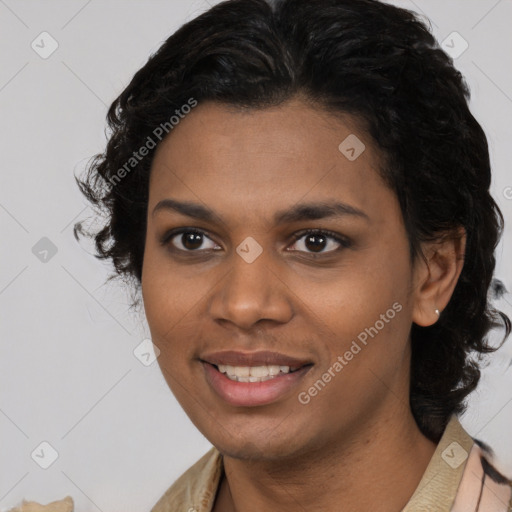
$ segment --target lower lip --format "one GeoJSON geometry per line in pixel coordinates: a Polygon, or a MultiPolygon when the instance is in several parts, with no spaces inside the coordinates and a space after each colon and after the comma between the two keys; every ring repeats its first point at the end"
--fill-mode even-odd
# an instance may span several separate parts
{"type": "Polygon", "coordinates": [[[281,374],[271,379],[261,382],[249,383],[234,381],[230,379],[222,373],[218,371],[216,367],[211,364],[206,362],[202,362],[204,368],[207,381],[213,389],[224,401],[233,406],[241,406],[248,407],[265,405],[275,402],[291,391],[300,381],[309,370],[311,365],[306,366],[292,373],[285,374],[281,374]]]}

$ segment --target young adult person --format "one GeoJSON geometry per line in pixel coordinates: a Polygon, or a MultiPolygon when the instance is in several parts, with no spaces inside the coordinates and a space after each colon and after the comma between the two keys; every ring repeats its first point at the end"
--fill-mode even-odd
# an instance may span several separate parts
{"type": "Polygon", "coordinates": [[[468,109],[469,91],[463,79],[422,21],[409,11],[374,0],[231,0],[216,5],[176,31],[136,74],[109,110],[110,137],[105,152],[95,159],[79,186],[93,204],[107,213],[107,223],[94,235],[99,256],[112,261],[118,274],[134,279],[142,298],[153,341],[160,351],[159,365],[179,404],[214,447],[167,490],[152,511],[230,512],[319,510],[326,511],[511,511],[511,481],[494,469],[490,452],[465,432],[457,418],[465,409],[465,399],[478,383],[480,372],[473,356],[492,351],[486,335],[499,318],[509,334],[511,322],[488,301],[503,218],[489,191],[491,174],[485,133],[468,109]]]}

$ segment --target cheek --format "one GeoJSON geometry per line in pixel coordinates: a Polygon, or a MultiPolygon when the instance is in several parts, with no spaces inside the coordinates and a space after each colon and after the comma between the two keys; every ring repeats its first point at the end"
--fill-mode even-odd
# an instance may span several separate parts
{"type": "Polygon", "coordinates": [[[193,297],[189,297],[191,291],[184,286],[184,292],[180,292],[182,284],[179,278],[172,278],[159,267],[148,264],[143,275],[143,282],[142,287],[145,312],[153,343],[159,350],[157,361],[163,376],[172,392],[187,414],[192,414],[190,400],[190,396],[198,393],[195,388],[196,382],[193,376],[198,369],[193,366],[193,360],[195,353],[195,339],[198,335],[197,321],[193,322],[193,297]]]}
{"type": "Polygon", "coordinates": [[[326,355],[319,370],[320,375],[331,368],[337,376],[331,392],[340,399],[357,402],[356,398],[365,393],[375,394],[374,386],[379,385],[379,379],[392,380],[398,366],[407,366],[406,358],[411,320],[408,273],[404,272],[408,264],[407,258],[397,254],[388,256],[380,252],[377,258],[372,257],[358,265],[351,265],[335,279],[321,285],[317,283],[309,286],[306,302],[319,329],[326,333],[326,355]],[[340,355],[342,359],[342,370],[336,371],[332,367],[340,355]]]}
{"type": "Polygon", "coordinates": [[[392,318],[387,327],[395,324],[397,305],[393,310],[393,304],[399,303],[403,311],[407,308],[409,281],[402,269],[408,263],[390,257],[387,261],[382,253],[377,258],[371,257],[360,258],[358,263],[348,264],[332,273],[324,280],[305,279],[300,281],[298,287],[294,289],[306,306],[305,311],[311,311],[319,325],[323,325],[334,334],[341,334],[342,339],[353,338],[362,330],[373,325],[389,311],[386,319],[392,318]]]}
{"type": "Polygon", "coordinates": [[[146,314],[150,328],[154,329],[161,335],[162,331],[169,330],[193,308],[195,304],[199,304],[205,289],[192,275],[187,275],[183,270],[172,264],[170,258],[165,256],[165,251],[153,244],[147,243],[144,255],[142,278],[142,292],[146,314]]]}
{"type": "Polygon", "coordinates": [[[147,245],[144,260],[142,278],[142,293],[146,318],[150,329],[153,343],[159,348],[161,355],[158,361],[165,360],[175,364],[179,359],[175,357],[167,357],[172,353],[177,354],[187,345],[179,342],[184,337],[183,330],[186,325],[185,320],[194,303],[194,293],[193,280],[186,287],[178,272],[169,271],[169,262],[164,260],[158,253],[159,251],[147,245]]]}

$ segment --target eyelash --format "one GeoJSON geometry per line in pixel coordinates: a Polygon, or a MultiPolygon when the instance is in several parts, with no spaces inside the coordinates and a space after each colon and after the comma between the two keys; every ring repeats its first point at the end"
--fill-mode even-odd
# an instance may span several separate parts
{"type": "MultiPolygon", "coordinates": [[[[349,240],[332,231],[316,228],[299,231],[293,235],[292,245],[302,238],[308,235],[323,235],[336,242],[341,246],[336,249],[330,251],[317,253],[313,252],[307,252],[308,255],[317,256],[327,255],[339,252],[342,249],[350,248],[351,244],[349,240]]],[[[179,228],[168,232],[161,238],[161,246],[170,246],[172,239],[178,235],[185,233],[190,233],[204,236],[211,240],[211,239],[205,231],[195,228],[179,228]]],[[[207,251],[216,251],[216,249],[183,250],[172,246],[172,250],[184,253],[201,253],[207,251]]],[[[294,252],[305,252],[303,251],[291,251],[294,252]]]]}

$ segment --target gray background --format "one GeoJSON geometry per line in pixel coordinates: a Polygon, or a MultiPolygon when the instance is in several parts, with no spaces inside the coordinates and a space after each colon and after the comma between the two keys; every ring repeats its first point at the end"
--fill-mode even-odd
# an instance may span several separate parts
{"type": "MultiPolygon", "coordinates": [[[[108,268],[91,256],[92,246],[79,246],[72,235],[72,223],[92,213],[76,188],[73,175],[81,172],[91,156],[103,149],[106,108],[145,61],[176,28],[209,7],[207,1],[44,1],[0,0],[0,106],[1,174],[0,198],[1,246],[0,284],[1,344],[0,371],[0,511],[18,504],[23,497],[45,503],[71,494],[79,511],[148,511],[169,485],[210,447],[181,410],[164,381],[156,362],[146,366],[133,352],[149,334],[143,318],[129,309],[129,296],[120,284],[104,285],[108,268]],[[57,50],[45,60],[39,55],[52,45],[44,30],[59,44],[57,50]]],[[[407,0],[393,3],[429,15],[435,35],[460,51],[465,43],[451,32],[457,31],[469,46],[454,62],[467,78],[472,92],[472,109],[488,135],[494,169],[493,193],[509,224],[498,250],[497,276],[512,290],[512,230],[511,117],[512,111],[511,36],[512,2],[508,0],[407,0]]],[[[499,467],[512,474],[512,344],[511,340],[491,360],[477,391],[471,396],[470,410],[461,420],[468,431],[493,445],[499,457],[499,467]]],[[[512,316],[510,295],[497,304],[512,316]]]]}

